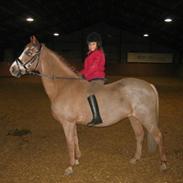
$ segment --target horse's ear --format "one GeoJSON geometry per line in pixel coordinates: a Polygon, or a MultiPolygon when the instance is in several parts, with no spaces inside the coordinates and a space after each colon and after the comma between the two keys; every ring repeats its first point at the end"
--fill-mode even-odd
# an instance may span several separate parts
{"type": "Polygon", "coordinates": [[[32,43],[35,45],[40,44],[36,37],[34,35],[30,37],[31,44],[32,43]]]}

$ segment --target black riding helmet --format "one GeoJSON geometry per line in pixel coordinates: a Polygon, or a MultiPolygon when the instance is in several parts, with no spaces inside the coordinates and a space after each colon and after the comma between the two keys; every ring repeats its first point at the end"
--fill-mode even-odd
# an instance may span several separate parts
{"type": "Polygon", "coordinates": [[[97,42],[98,49],[99,48],[103,47],[102,46],[102,40],[100,34],[97,33],[97,32],[94,32],[90,33],[87,37],[87,43],[92,42],[97,42]]]}

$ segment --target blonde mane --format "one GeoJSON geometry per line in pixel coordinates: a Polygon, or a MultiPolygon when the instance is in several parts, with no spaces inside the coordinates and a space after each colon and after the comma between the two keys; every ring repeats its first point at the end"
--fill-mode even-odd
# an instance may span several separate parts
{"type": "Polygon", "coordinates": [[[69,63],[68,62],[66,59],[66,58],[63,57],[63,56],[56,52],[52,50],[45,46],[59,61],[62,65],[63,63],[63,66],[78,76],[79,76],[79,72],[76,68],[76,67],[69,63]]]}

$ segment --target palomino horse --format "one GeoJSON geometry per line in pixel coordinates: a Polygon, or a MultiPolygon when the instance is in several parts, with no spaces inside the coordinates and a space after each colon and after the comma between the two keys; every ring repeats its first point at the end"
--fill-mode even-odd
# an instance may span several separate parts
{"type": "MultiPolygon", "coordinates": [[[[69,153],[70,163],[68,167],[65,171],[65,175],[73,174],[73,166],[79,164],[79,159],[81,155],[78,142],[77,128],[77,124],[88,125],[86,124],[92,120],[92,114],[87,99],[88,94],[87,93],[90,83],[82,78],[77,74],[64,62],[64,58],[60,57],[44,45],[39,43],[37,39],[33,35],[29,44],[27,44],[21,55],[13,63],[10,68],[11,74],[16,77],[20,77],[21,75],[33,73],[41,76],[44,87],[51,103],[51,110],[54,117],[57,120],[62,124],[65,135],[69,153]]],[[[162,135],[158,127],[159,100],[157,91],[153,85],[143,80],[132,78],[125,78],[112,83],[102,86],[95,94],[97,98],[103,123],[96,126],[98,127],[105,127],[116,123],[124,118],[128,118],[130,121],[136,137],[136,151],[134,156],[130,162],[134,163],[141,158],[142,150],[142,143],[144,135],[143,125],[148,133],[149,148],[152,149],[158,143],[161,163],[161,169],[166,169],[166,157],[163,146],[162,135]]]]}

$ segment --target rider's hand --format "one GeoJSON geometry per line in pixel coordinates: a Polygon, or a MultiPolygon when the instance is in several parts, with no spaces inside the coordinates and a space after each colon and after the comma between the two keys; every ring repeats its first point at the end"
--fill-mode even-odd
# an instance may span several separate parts
{"type": "Polygon", "coordinates": [[[80,77],[79,75],[80,79],[85,79],[84,75],[80,75],[80,77]]]}

